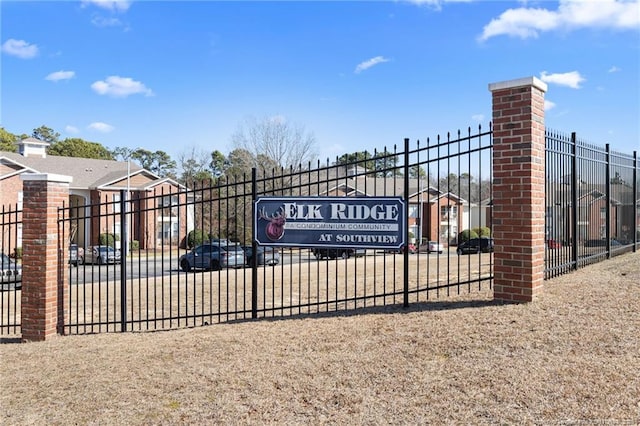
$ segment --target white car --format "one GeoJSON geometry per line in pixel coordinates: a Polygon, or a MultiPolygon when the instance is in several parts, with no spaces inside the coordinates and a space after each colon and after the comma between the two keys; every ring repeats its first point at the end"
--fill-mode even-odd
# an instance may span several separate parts
{"type": "Polygon", "coordinates": [[[0,282],[2,290],[19,289],[22,285],[22,268],[14,260],[9,258],[6,254],[0,252],[0,282]]]}
{"type": "Polygon", "coordinates": [[[429,253],[435,252],[439,253],[443,253],[444,249],[444,248],[443,244],[436,241],[430,241],[423,245],[423,250],[429,253]]]}

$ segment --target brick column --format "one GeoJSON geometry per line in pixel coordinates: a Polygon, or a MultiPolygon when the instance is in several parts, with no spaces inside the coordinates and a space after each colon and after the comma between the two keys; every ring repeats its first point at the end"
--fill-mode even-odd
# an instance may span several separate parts
{"type": "Polygon", "coordinates": [[[545,145],[544,96],[548,85],[534,77],[491,84],[488,89],[492,92],[493,116],[493,219],[495,247],[494,260],[494,299],[513,302],[530,302],[543,292],[545,243],[545,145]]]}
{"type": "Polygon", "coordinates": [[[65,284],[68,280],[68,249],[66,241],[59,241],[58,208],[68,203],[70,177],[50,174],[23,174],[21,177],[23,181],[23,238],[21,320],[22,341],[41,341],[62,333],[65,320],[65,284]]]}

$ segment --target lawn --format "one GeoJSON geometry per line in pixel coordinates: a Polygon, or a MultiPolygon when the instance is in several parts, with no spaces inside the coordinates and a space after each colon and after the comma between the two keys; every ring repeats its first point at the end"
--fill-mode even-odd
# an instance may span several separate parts
{"type": "Polygon", "coordinates": [[[406,310],[399,306],[373,308],[284,319],[239,322],[162,332],[104,334],[58,337],[46,342],[0,344],[1,424],[380,424],[627,424],[640,425],[640,253],[629,253],[546,282],[542,298],[531,304],[503,304],[492,302],[490,290],[413,305],[406,310]]]}

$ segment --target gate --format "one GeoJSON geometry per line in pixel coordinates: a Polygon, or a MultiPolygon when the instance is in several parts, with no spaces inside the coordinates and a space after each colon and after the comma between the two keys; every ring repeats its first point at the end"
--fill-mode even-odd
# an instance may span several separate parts
{"type": "Polygon", "coordinates": [[[71,246],[79,261],[70,264],[65,334],[84,333],[159,330],[257,318],[290,316],[420,302],[478,290],[492,283],[492,252],[457,255],[458,234],[489,233],[491,225],[491,132],[479,128],[477,133],[458,134],[411,145],[407,138],[403,148],[361,153],[357,158],[337,158],[330,164],[308,164],[289,169],[253,170],[249,175],[223,177],[210,182],[199,182],[174,190],[145,193],[124,190],[104,196],[101,201],[91,204],[74,203],[59,210],[60,244],[85,242],[71,246]],[[277,247],[278,264],[274,265],[254,261],[204,269],[184,268],[180,260],[210,254],[211,248],[240,247],[244,250],[259,248],[252,244],[253,202],[259,196],[402,197],[408,207],[405,220],[409,245],[398,251],[345,249],[338,258],[316,257],[313,250],[291,247],[277,247]],[[63,229],[70,229],[69,235],[63,235],[63,229]]]}

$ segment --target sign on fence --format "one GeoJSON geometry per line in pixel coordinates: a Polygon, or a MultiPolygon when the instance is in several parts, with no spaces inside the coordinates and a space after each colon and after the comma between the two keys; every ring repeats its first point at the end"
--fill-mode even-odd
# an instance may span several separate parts
{"type": "Polygon", "coordinates": [[[333,247],[380,248],[398,249],[406,243],[406,204],[400,197],[260,197],[255,201],[254,238],[260,245],[305,247],[316,247],[320,246],[333,247]]]}

